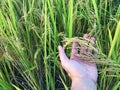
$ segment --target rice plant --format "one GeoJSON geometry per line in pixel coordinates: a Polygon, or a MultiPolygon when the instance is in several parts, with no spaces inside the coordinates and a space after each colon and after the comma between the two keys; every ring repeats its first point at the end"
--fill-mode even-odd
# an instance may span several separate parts
{"type": "Polygon", "coordinates": [[[96,47],[99,54],[97,58],[93,57],[96,61],[98,67],[99,75],[97,85],[97,90],[120,90],[120,38],[119,40],[120,32],[120,0],[0,0],[0,90],[70,90],[71,81],[69,77],[66,73],[62,68],[59,60],[57,47],[59,44],[66,45],[66,52],[69,57],[71,44],[75,37],[79,37],[80,41],[84,33],[88,33],[92,36],[96,38],[96,47]]]}

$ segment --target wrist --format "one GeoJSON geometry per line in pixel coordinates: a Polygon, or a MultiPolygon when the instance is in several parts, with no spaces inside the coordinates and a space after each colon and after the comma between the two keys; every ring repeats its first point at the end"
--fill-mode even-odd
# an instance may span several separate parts
{"type": "Polygon", "coordinates": [[[72,78],[72,83],[71,90],[96,90],[96,83],[91,79],[87,77],[84,77],[80,78],[72,78]]]}

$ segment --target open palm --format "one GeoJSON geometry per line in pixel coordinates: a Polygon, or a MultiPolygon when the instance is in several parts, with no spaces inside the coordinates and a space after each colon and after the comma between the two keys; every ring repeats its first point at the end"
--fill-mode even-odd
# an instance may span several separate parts
{"type": "MultiPolygon", "coordinates": [[[[83,45],[81,45],[80,49],[80,53],[78,53],[78,49],[75,47],[78,47],[78,43],[77,42],[73,42],[71,53],[71,56],[69,60],[65,53],[64,49],[60,46],[58,46],[60,59],[61,61],[62,66],[69,75],[71,79],[76,78],[80,78],[84,77],[85,78],[89,78],[95,82],[97,81],[97,76],[98,76],[96,64],[85,60],[83,60],[76,56],[75,54],[79,54],[82,55],[84,53],[88,53],[92,53],[92,49],[89,47],[88,46],[87,52],[86,51],[84,47],[84,43],[83,45]]],[[[93,37],[90,39],[90,43],[93,44],[95,40],[93,37]]],[[[88,34],[84,34],[83,38],[88,38],[89,36],[88,34]]]]}

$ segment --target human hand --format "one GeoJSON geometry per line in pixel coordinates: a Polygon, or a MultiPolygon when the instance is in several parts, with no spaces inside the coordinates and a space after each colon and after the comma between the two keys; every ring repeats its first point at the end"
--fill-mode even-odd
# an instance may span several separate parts
{"type": "MultiPolygon", "coordinates": [[[[71,56],[69,60],[65,53],[64,48],[63,50],[62,46],[58,46],[59,54],[59,55],[61,62],[62,66],[68,74],[73,81],[75,78],[89,78],[91,80],[96,83],[98,75],[97,70],[97,68],[96,64],[85,60],[83,60],[76,56],[75,54],[78,54],[78,51],[77,46],[78,48],[78,44],[77,42],[73,42],[71,53],[71,56]]],[[[80,52],[79,54],[82,55],[84,53],[88,53],[92,53],[92,49],[89,47],[88,46],[87,52],[86,51],[85,47],[84,49],[84,44],[82,44],[80,48],[80,52]]],[[[91,36],[90,42],[93,46],[95,39],[92,37],[91,36]]],[[[85,39],[89,37],[89,36],[88,34],[84,34],[83,38],[85,39]]]]}

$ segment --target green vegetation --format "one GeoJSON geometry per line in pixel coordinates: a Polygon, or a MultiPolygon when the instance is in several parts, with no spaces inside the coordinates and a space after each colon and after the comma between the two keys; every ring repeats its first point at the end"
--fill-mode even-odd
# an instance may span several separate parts
{"type": "MultiPolygon", "coordinates": [[[[119,22],[120,16],[120,0],[0,0],[0,90],[59,90],[63,88],[67,90],[70,88],[71,81],[67,74],[62,68],[59,60],[57,46],[60,44],[64,45],[62,42],[65,37],[69,38],[76,37],[81,37],[84,33],[88,33],[96,38],[97,47],[99,52],[101,56],[100,58],[106,58],[103,64],[98,64],[99,75],[98,82],[98,90],[120,90],[120,38],[120,20],[119,22]]],[[[68,56],[70,55],[69,49],[67,52],[68,56]]]]}

